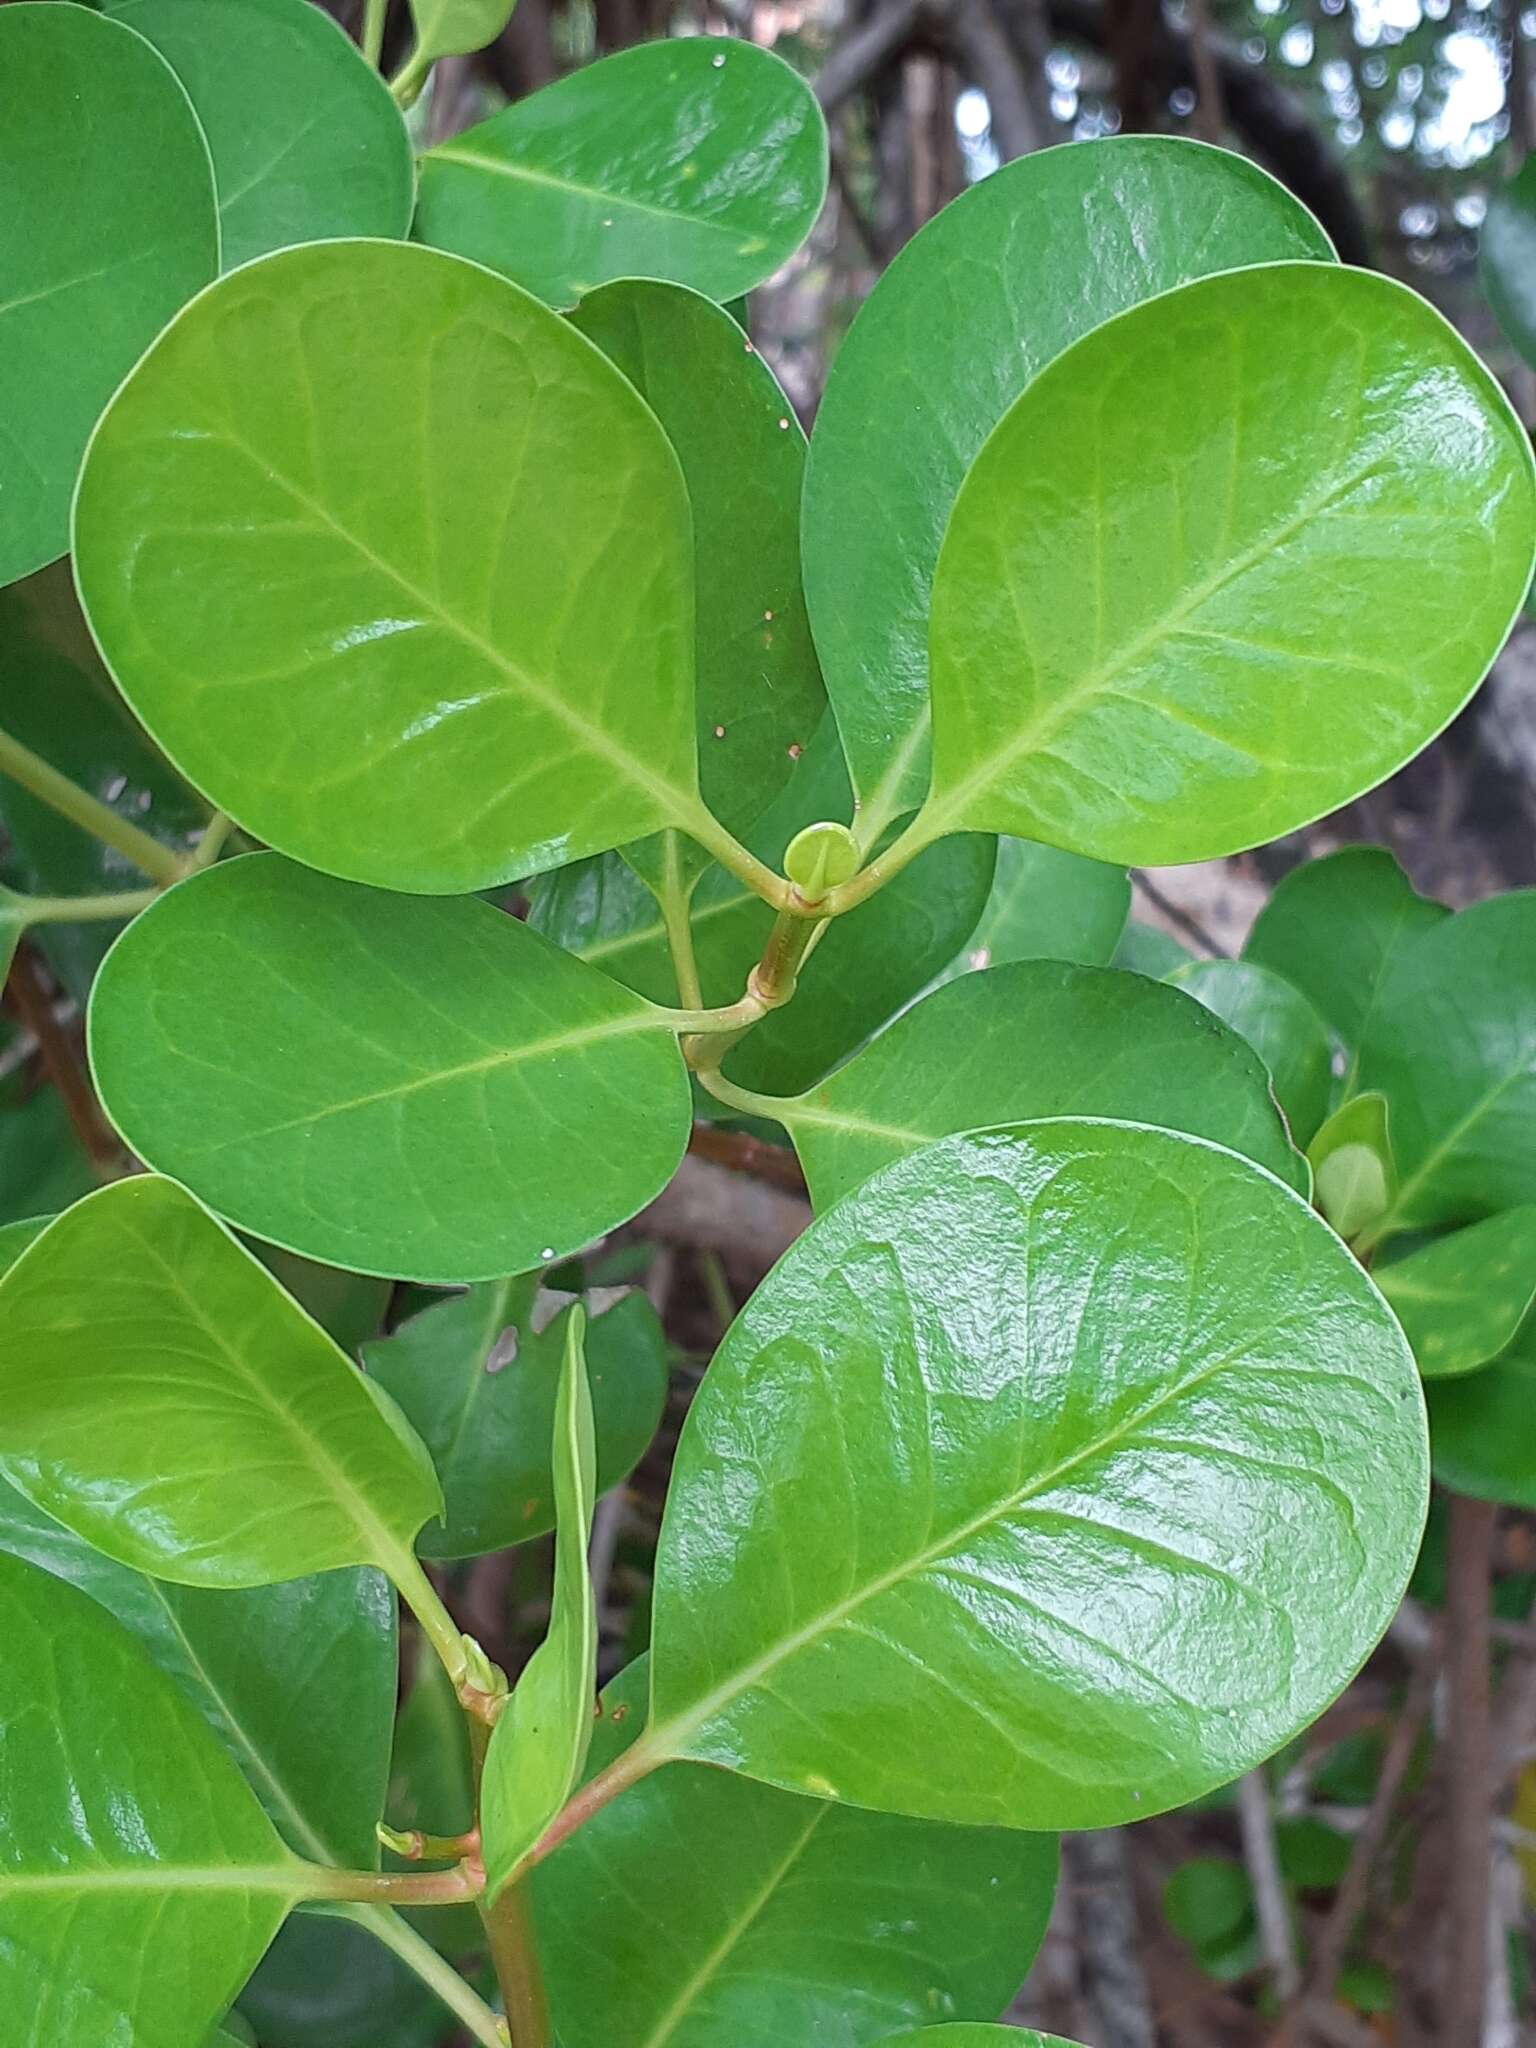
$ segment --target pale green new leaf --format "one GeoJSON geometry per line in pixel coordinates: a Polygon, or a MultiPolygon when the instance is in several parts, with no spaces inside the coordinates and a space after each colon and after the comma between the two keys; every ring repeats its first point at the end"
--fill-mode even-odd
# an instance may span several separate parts
{"type": "Polygon", "coordinates": [[[484,888],[699,816],[692,682],[693,603],[688,501],[680,471],[661,428],[627,381],[582,335],[522,291],[472,264],[406,243],[342,240],[282,251],[220,280],[173,321],[116,396],[93,436],[76,500],[74,541],[80,598],[102,652],[134,710],[190,781],[261,840],[334,875],[431,894],[484,888]]]}
{"type": "Polygon", "coordinates": [[[397,1412],[241,1246],[181,1186],[142,1175],[104,1187],[55,1220],[0,1281],[0,1473],[38,1507],[118,1562],[180,1585],[231,1588],[261,1586],[353,1564],[376,1564],[398,1580],[414,1571],[411,1540],[442,1503],[427,1454],[397,1412]]]}
{"type": "Polygon", "coordinates": [[[269,854],[226,861],[176,886],[124,932],[98,976],[88,1023],[93,1072],[107,1110],[136,1154],[179,1179],[240,1228],[334,1266],[443,1284],[500,1277],[564,1258],[631,1216],[669,1180],[688,1140],[690,1093],[676,1040],[650,1006],[486,902],[396,896],[335,881],[269,854]]]}
{"type": "Polygon", "coordinates": [[[1386,1098],[1373,1092],[1352,1096],[1320,1126],[1307,1149],[1314,1176],[1314,1201],[1319,1210],[1348,1243],[1375,1227],[1391,1206],[1397,1190],[1397,1171],[1390,1138],[1390,1114],[1386,1098]]]}
{"type": "Polygon", "coordinates": [[[1251,1044],[1266,1066],[1291,1135],[1299,1147],[1307,1148],[1327,1115],[1332,1077],[1332,1048],[1326,1025],[1307,999],[1283,978],[1251,962],[1213,959],[1194,962],[1175,971],[1168,979],[1215,1013],[1251,1044]]]}
{"type": "Polygon", "coordinates": [[[1307,1725],[1346,1685],[1394,1612],[1418,1550],[1427,1500],[1428,1452],[1417,1370],[1392,1315],[1346,1248],[1294,1193],[1237,1155],[1191,1137],[1124,1124],[1063,1120],[946,1139],[885,1170],[812,1223],[739,1315],[705,1378],[682,1433],[657,1561],[649,1757],[716,1763],[792,1790],[956,1822],[1046,1828],[1115,1825],[1186,1802],[1250,1769],[1307,1725]]]}
{"type": "Polygon", "coordinates": [[[481,1817],[488,1901],[493,1901],[578,1784],[592,1738],[596,1680],[597,1632],[596,1602],[586,1559],[595,1502],[595,1453],[592,1406],[583,1347],[585,1313],[577,1306],[567,1319],[553,1450],[556,1504],[554,1585],[547,1635],[524,1669],[492,1732],[482,1790],[481,1817]]]}
{"type": "Polygon", "coordinates": [[[193,109],[170,67],[143,38],[86,8],[33,1],[0,11],[0,418],[0,585],[21,578],[67,550],[71,491],[90,430],[114,388],[163,325],[218,270],[219,233],[208,150],[193,109]]]}
{"type": "Polygon", "coordinates": [[[634,277],[686,285],[724,304],[769,278],[806,238],[821,206],[827,183],[827,129],[811,89],[781,58],[744,40],[685,35],[643,43],[579,68],[422,156],[416,233],[422,240],[498,269],[556,307],[569,307],[607,282],[634,277]]]}
{"type": "Polygon", "coordinates": [[[510,17],[516,0],[410,0],[420,58],[433,60],[446,55],[477,52],[499,37],[510,17]]]}
{"type": "Polygon", "coordinates": [[[935,773],[923,833],[969,828],[1013,832],[1103,859],[1153,865],[1223,855],[1287,833],[1384,779],[1440,731],[1482,679],[1530,585],[1536,524],[1531,448],[1494,380],[1434,309],[1386,276],[1315,263],[1276,263],[1202,279],[1119,315],[1060,355],[1016,400],[969,471],[950,518],[934,580],[930,633],[935,773]]]}
{"type": "Polygon", "coordinates": [[[0,1838],[0,2004],[9,2048],[193,2048],[215,2026],[292,1906],[306,1891],[305,1866],[285,1848],[239,1773],[201,1718],[120,1625],[84,1594],[13,1558],[0,1557],[0,1623],[7,1649],[0,1666],[0,1738],[5,1754],[6,1826],[0,1838]]]}
{"type": "Polygon", "coordinates": [[[1374,1277],[1402,1324],[1425,1378],[1448,1377],[1469,1372],[1496,1358],[1514,1340],[1536,1299],[1536,1206],[1525,1205],[1454,1232],[1403,1258],[1375,1268],[1374,1277]]]}

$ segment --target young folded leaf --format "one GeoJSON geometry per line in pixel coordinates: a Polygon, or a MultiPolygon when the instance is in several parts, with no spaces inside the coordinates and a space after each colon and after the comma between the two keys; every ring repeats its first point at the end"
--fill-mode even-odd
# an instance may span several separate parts
{"type": "Polygon", "coordinates": [[[496,1724],[485,1764],[481,1813],[488,1903],[494,1902],[520,1863],[578,1785],[592,1738],[596,1689],[597,1621],[587,1557],[595,1499],[595,1457],[592,1409],[583,1345],[585,1313],[578,1307],[569,1315],[554,1441],[556,1508],[555,1580],[547,1635],[523,1671],[496,1724]]]}
{"type": "Polygon", "coordinates": [[[1390,1135],[1390,1111],[1385,1097],[1374,1092],[1352,1096],[1323,1123],[1308,1145],[1308,1160],[1313,1169],[1315,1205],[1345,1241],[1351,1243],[1374,1228],[1388,1211],[1396,1195],[1397,1175],[1390,1135]]]}
{"type": "Polygon", "coordinates": [[[422,156],[416,232],[422,240],[490,265],[557,307],[567,308],[608,281],[630,278],[666,279],[725,304],[763,282],[800,247],[821,208],[827,181],[827,130],[814,94],[782,59],[744,40],[690,36],[641,44],[576,70],[422,156]]]}
{"type": "Polygon", "coordinates": [[[1192,1137],[1126,1125],[1066,1119],[947,1139],[885,1169],[811,1225],[736,1319],[684,1425],[657,1561],[651,1722],[643,1758],[710,1761],[794,1790],[936,1819],[1042,1829],[1120,1824],[1194,1798],[1248,1770],[1314,1719],[1351,1677],[1393,1613],[1416,1555],[1426,1509],[1429,1458],[1418,1374],[1396,1323],[1357,1262],[1298,1196],[1238,1156],[1192,1137]]]}
{"type": "Polygon", "coordinates": [[[420,1583],[410,1544],[423,1523],[441,1511],[441,1495],[426,1452],[385,1395],[373,1387],[265,1271],[191,1195],[172,1181],[141,1175],[104,1187],[56,1219],[0,1281],[0,1473],[34,1504],[119,1563],[183,1586],[257,1587],[355,1564],[375,1564],[406,1588],[420,1583]]]}
{"type": "Polygon", "coordinates": [[[1426,1380],[1468,1373],[1498,1357],[1513,1341],[1536,1300],[1536,1206],[1526,1205],[1454,1232],[1401,1259],[1375,1267],[1374,1278],[1402,1324],[1426,1380]]]}
{"type": "Polygon", "coordinates": [[[0,1556],[0,1625],[7,1652],[0,1664],[0,1742],[5,1754],[6,1824],[0,1836],[0,2000],[8,2044],[27,2048],[196,2048],[222,2016],[292,1906],[309,1891],[305,1866],[285,1848],[252,1792],[202,1719],[120,1625],[81,1592],[13,1558],[0,1556]]]}
{"type": "Polygon", "coordinates": [[[691,1098],[677,1042],[650,1006],[484,901],[405,898],[338,882],[268,854],[229,860],[176,886],[122,934],[96,981],[88,1024],[93,1072],[107,1111],[139,1157],[182,1180],[230,1221],[288,1249],[345,1268],[436,1283],[477,1281],[530,1270],[573,1252],[636,1213],[671,1177],[687,1143],[691,1098]]]}

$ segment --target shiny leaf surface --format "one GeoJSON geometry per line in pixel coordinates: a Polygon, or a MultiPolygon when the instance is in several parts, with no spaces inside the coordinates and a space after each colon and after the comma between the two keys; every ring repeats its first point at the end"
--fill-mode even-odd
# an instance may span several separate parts
{"type": "Polygon", "coordinates": [[[337,882],[267,854],[226,862],[177,886],[129,927],[100,973],[89,1019],[92,1068],[108,1111],[138,1155],[179,1178],[240,1227],[332,1265],[444,1284],[501,1276],[562,1258],[634,1213],[668,1181],[687,1142],[690,1098],[678,1046],[643,1003],[484,902],[398,897],[337,882]],[[583,1132],[589,1149],[573,1173],[572,1138],[583,1132]]]}
{"type": "MultiPolygon", "coordinates": [[[[678,1764],[647,1777],[593,1817],[534,1876],[534,1911],[562,2048],[718,2048],[773,2048],[787,2042],[858,2048],[889,2027],[951,2013],[995,2013],[1010,1999],[1028,1968],[1049,1916],[1058,1859],[1054,1837],[991,1829],[963,1830],[801,1798],[735,1775],[678,1764]],[[602,1912],[603,1941],[592,1942],[593,1910],[602,1912]]],[[[603,1694],[588,1774],[619,1757],[643,1727],[647,1703],[643,1659],[621,1674],[603,1694]]]]}
{"type": "Polygon", "coordinates": [[[441,894],[484,887],[690,819],[698,811],[691,666],[693,612],[687,496],[675,458],[654,418],[611,364],[566,323],[504,280],[434,251],[395,242],[340,241],[284,251],[222,279],[170,325],[114,399],[93,438],[74,512],[78,584],[92,631],[131,705],[189,779],[260,839],[325,871],[384,886],[441,894]]]}
{"type": "Polygon", "coordinates": [[[416,230],[421,239],[501,271],[555,306],[568,307],[608,281],[648,277],[688,286],[723,304],[762,283],[805,240],[820,208],[827,180],[826,127],[810,89],[781,59],[742,40],[690,36],[640,44],[577,70],[423,156],[416,230]]]}
{"type": "Polygon", "coordinates": [[[1284,1135],[1261,1062],[1244,1042],[1187,996],[1139,977],[1051,961],[1018,963],[965,977],[925,998],[816,1089],[781,1106],[818,1211],[828,1207],[880,1168],[950,1133],[1045,1116],[1094,1116],[1157,1125],[1208,1138],[1254,1159],[1301,1189],[1307,1172],[1284,1135]]]}
{"type": "Polygon", "coordinates": [[[191,100],[212,156],[225,270],[285,246],[346,235],[400,237],[409,229],[414,197],[414,172],[409,137],[389,91],[336,22],[309,0],[105,0],[104,11],[144,36],[172,66],[191,100]]]}
{"type": "Polygon", "coordinates": [[[0,227],[0,416],[7,430],[0,451],[0,584],[14,581],[62,554],[68,546],[70,496],[87,436],[114,388],[166,321],[218,269],[219,237],[208,149],[188,99],[169,67],[142,38],[86,8],[32,2],[0,14],[0,179],[6,199],[0,227]]]}
{"type": "Polygon", "coordinates": [[[0,1320],[8,1337],[0,1363],[0,1472],[28,1499],[116,1561],[180,1585],[231,1588],[261,1586],[351,1564],[377,1564],[399,1578],[416,1531],[441,1507],[437,1485],[423,1449],[390,1405],[212,1217],[174,1182],[143,1175],[106,1186],[55,1220],[0,1282],[0,1320]]]}
{"type": "Polygon", "coordinates": [[[1536,1299],[1536,1206],[1526,1205],[1452,1233],[1403,1258],[1377,1268],[1374,1277],[1402,1325],[1425,1378],[1461,1375],[1489,1362],[1511,1344],[1536,1299]]]}
{"type": "Polygon", "coordinates": [[[1386,778],[1440,730],[1481,680],[1530,584],[1535,527],[1531,450],[1491,376],[1432,308],[1387,277],[1320,264],[1278,263],[1202,279],[1123,314],[1060,355],[1013,404],[965,478],[934,575],[931,640],[935,772],[926,828],[1010,831],[1104,859],[1151,865],[1212,857],[1281,836],[1386,778]],[[1419,556],[1432,548],[1437,574],[1424,576],[1419,556]]]}
{"type": "Polygon", "coordinates": [[[596,1693],[597,1615],[587,1556],[596,1497],[593,1415],[584,1350],[585,1316],[579,1306],[567,1317],[553,1441],[553,1465],[556,1508],[554,1581],[547,1635],[521,1673],[493,1731],[485,1766],[481,1810],[488,1901],[494,1901],[519,1863],[578,1785],[592,1737],[596,1693]]]}
{"type": "Polygon", "coordinates": [[[1023,960],[1052,959],[1098,966],[1109,965],[1124,932],[1130,901],[1130,884],[1126,870],[1005,835],[998,839],[995,878],[984,914],[952,969],[966,971],[1023,960]]]}
{"type": "Polygon", "coordinates": [[[929,766],[928,615],[933,575],[946,525],[966,472],[1001,417],[1035,375],[1075,340],[1126,308],[1196,277],[1244,264],[1333,255],[1326,237],[1306,210],[1253,163],[1186,140],[1136,136],[1034,152],[973,186],[926,225],[885,270],[836,355],[815,425],[805,503],[808,598],[821,657],[859,791],[880,823],[922,801],[929,766]],[[964,363],[963,374],[934,374],[934,365],[964,363]]]}
{"type": "Polygon", "coordinates": [[[1299,1198],[1234,1154],[1184,1136],[1127,1125],[1067,1120],[945,1140],[887,1169],[815,1222],[756,1292],[715,1357],[684,1428],[657,1558],[651,1753],[725,1765],[787,1788],[937,1819],[1039,1828],[1111,1825],[1186,1802],[1254,1765],[1309,1722],[1346,1684],[1394,1611],[1418,1548],[1427,1497],[1427,1450],[1417,1371],[1396,1323],[1348,1252],[1299,1198]]]}
{"type": "MultiPolygon", "coordinates": [[[[367,1346],[363,1357],[370,1376],[390,1393],[429,1448],[443,1488],[447,1521],[425,1529],[417,1547],[424,1557],[460,1558],[496,1551],[543,1533],[555,1525],[555,1493],[550,1453],[570,1308],[553,1317],[555,1300],[539,1294],[537,1274],[487,1284],[422,1311],[387,1339],[367,1346]]],[[[604,1492],[628,1476],[656,1432],[665,1400],[668,1370],[665,1336],[649,1301],[637,1291],[591,1317],[585,1340],[594,1417],[597,1493],[604,1492]]]]}
{"type": "Polygon", "coordinates": [[[1332,1049],[1326,1025],[1307,999],[1286,980],[1249,961],[1203,960],[1177,970],[1170,980],[1221,1018],[1253,1046],[1267,1068],[1293,1139],[1303,1148],[1309,1144],[1327,1115],[1332,1076],[1332,1049]]]}

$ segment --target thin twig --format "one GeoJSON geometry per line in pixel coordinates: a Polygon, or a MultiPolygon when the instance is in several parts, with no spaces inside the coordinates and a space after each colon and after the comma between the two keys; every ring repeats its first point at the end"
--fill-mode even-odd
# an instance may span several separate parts
{"type": "Polygon", "coordinates": [[[1450,1883],[1449,1945],[1443,2026],[1446,2040],[1476,2048],[1483,2040],[1488,1988],[1487,1963],[1492,1838],[1489,1609],[1494,1507],[1454,1493],[1450,1497],[1446,1618],[1451,1740],[1448,1762],[1447,1842],[1450,1883]]]}
{"type": "Polygon", "coordinates": [[[99,1106],[73,1032],[56,1017],[53,999],[45,982],[37,955],[25,941],[17,949],[6,985],[7,999],[26,1032],[32,1037],[44,1068],[63,1101],[69,1121],[94,1168],[105,1179],[116,1178],[123,1170],[125,1154],[99,1106]]]}
{"type": "Polygon", "coordinates": [[[1134,869],[1131,874],[1134,884],[1157,909],[1188,938],[1214,958],[1229,957],[1224,949],[1200,921],[1165,893],[1159,885],[1153,882],[1144,869],[1134,869]]]}
{"type": "Polygon", "coordinates": [[[1261,1945],[1276,1996],[1290,2001],[1299,1987],[1299,1973],[1289,1903],[1280,1867],[1271,1799],[1263,1767],[1248,1772],[1239,1782],[1239,1814],[1245,1860],[1253,1889],[1261,1945]]]}

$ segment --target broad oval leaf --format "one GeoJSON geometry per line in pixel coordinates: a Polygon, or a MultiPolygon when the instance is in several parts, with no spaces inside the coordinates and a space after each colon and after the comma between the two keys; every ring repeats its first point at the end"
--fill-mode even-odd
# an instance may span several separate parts
{"type": "Polygon", "coordinates": [[[976,184],[924,226],[884,272],[835,356],[813,433],[804,510],[808,597],[818,648],[866,815],[879,823],[922,802],[929,765],[928,619],[932,579],[947,521],[966,472],[1000,418],[1034,376],[1076,339],[1127,307],[1199,276],[1241,265],[1295,258],[1332,258],[1323,230],[1290,194],[1247,159],[1178,137],[1105,138],[1029,154],[976,184]]]}
{"type": "Polygon", "coordinates": [[[688,36],[643,43],[587,65],[425,154],[421,161],[416,233],[422,240],[488,264],[557,307],[569,307],[605,282],[650,277],[688,286],[724,304],[769,278],[805,239],[822,205],[827,179],[826,126],[810,88],[778,57],[743,40],[688,36]]]}
{"type": "MultiPolygon", "coordinates": [[[[1014,1995],[1049,1919],[1058,1861],[1055,1838],[999,1829],[957,1829],[798,1797],[729,1773],[676,1764],[648,1776],[599,1811],[533,1874],[533,1903],[554,2016],[564,2048],[717,2048],[720,2043],[815,2042],[818,2048],[857,2048],[885,2028],[945,2014],[996,2012],[1014,1995]],[[592,1942],[593,1899],[606,1901],[602,1942],[592,1942]]],[[[621,1672],[603,1694],[588,1763],[589,1776],[621,1756],[645,1725],[645,1659],[621,1672]]]]}
{"type": "Polygon", "coordinates": [[[414,199],[414,166],[408,134],[387,87],[336,22],[310,0],[105,0],[104,10],[151,42],[176,72],[192,103],[211,152],[225,270],[288,245],[347,235],[401,237],[409,228],[414,199]]]}
{"type": "Polygon", "coordinates": [[[1251,1768],[1307,1724],[1347,1683],[1395,1610],[1416,1554],[1427,1504],[1427,1444],[1418,1373],[1390,1311],[1345,1248],[1297,1196],[1247,1162],[1200,1140],[1137,1126],[1067,1120],[950,1138],[890,1167],[812,1224],[738,1317],[695,1398],[679,1448],[657,1562],[650,1755],[716,1763],[791,1789],[936,1819],[1043,1829],[1117,1824],[1185,1802],[1251,1768]]]}
{"type": "Polygon", "coordinates": [[[170,1585],[115,1561],[47,1515],[12,1487],[0,1484],[0,1549],[76,1586],[122,1622],[213,1729],[290,1847],[313,1862],[366,1870],[378,1863],[377,1823],[387,1787],[397,1668],[395,1600],[387,1580],[373,1570],[345,1570],[241,1592],[170,1585]]]}
{"type": "Polygon", "coordinates": [[[1457,1492],[1517,1508],[1536,1509],[1536,1354],[1523,1335],[1511,1352],[1483,1370],[1427,1383],[1434,1471],[1438,1483],[1457,1492]]]}
{"type": "Polygon", "coordinates": [[[516,0],[410,0],[420,59],[434,59],[446,55],[470,53],[482,49],[500,35],[509,18],[516,0]]]}
{"type": "Polygon", "coordinates": [[[1190,949],[1163,929],[1133,917],[1127,923],[1115,950],[1111,963],[1115,968],[1156,979],[1164,979],[1195,958],[1190,949]]]}
{"type": "MultiPolygon", "coordinates": [[[[445,1521],[425,1528],[416,1547],[427,1558],[463,1558],[500,1550],[546,1532],[555,1524],[555,1490],[550,1456],[569,1308],[545,1321],[558,1299],[540,1295],[538,1274],[481,1285],[427,1308],[363,1352],[366,1371],[393,1397],[428,1447],[444,1491],[445,1521]]],[[[641,1457],[659,1425],[668,1381],[667,1339],[646,1296],[634,1291],[590,1318],[585,1337],[593,1407],[598,1494],[621,1482],[641,1457]]]]}
{"type": "Polygon", "coordinates": [[[731,315],[696,293],[661,283],[628,281],[611,285],[585,299],[572,320],[624,372],[661,422],[682,466],[693,515],[697,721],[701,790],[710,810],[735,834],[747,832],[786,782],[825,711],[825,696],[800,589],[799,518],[806,441],[791,406],[772,373],[731,315]]]}
{"type": "Polygon", "coordinates": [[[1356,1085],[1385,1095],[1390,1105],[1394,1148],[1401,1177],[1397,1199],[1377,1233],[1474,1220],[1536,1199],[1536,890],[1497,896],[1430,926],[1394,954],[1368,1021],[1357,1064],[1356,1085]]]}
{"type": "Polygon", "coordinates": [[[414,1573],[410,1542],[442,1503],[426,1452],[390,1404],[191,1195],[171,1181],[144,1175],[111,1184],[57,1218],[0,1281],[0,1319],[7,1337],[0,1363],[0,1473],[35,1505],[118,1562],[179,1585],[228,1588],[261,1586],[353,1564],[377,1564],[398,1581],[414,1573]]]}
{"type": "Polygon", "coordinates": [[[689,510],[680,470],[659,425],[625,378],[575,329],[505,280],[437,251],[385,241],[336,241],[283,251],[220,280],[169,326],[113,400],[92,438],[74,510],[78,589],[95,638],[131,705],[185,775],[257,837],[321,870],[384,886],[441,894],[488,886],[697,817],[689,510]]]}
{"type": "Polygon", "coordinates": [[[593,1414],[583,1346],[585,1317],[579,1306],[567,1317],[553,1441],[553,1465],[556,1502],[554,1583],[547,1634],[524,1668],[494,1728],[486,1758],[480,1805],[488,1903],[495,1901],[526,1854],[578,1785],[591,1741],[596,1694],[597,1614],[587,1555],[596,1496],[593,1414]]]}
{"type": "Polygon", "coordinates": [[[6,1758],[6,1827],[0,1843],[0,2008],[23,2029],[17,2043],[78,2044],[78,2048],[191,2048],[211,2031],[305,1887],[305,1867],[285,1849],[246,1783],[201,1718],[120,1625],[81,1592],[13,1558],[0,1556],[0,1624],[8,1650],[0,1666],[0,1734],[6,1758]]]}
{"type": "Polygon", "coordinates": [[[0,178],[5,194],[5,246],[0,262],[0,415],[6,430],[0,453],[0,584],[14,581],[64,553],[68,545],[70,495],[90,430],[114,388],[162,326],[218,270],[219,234],[208,149],[191,105],[171,69],[143,38],[83,7],[30,2],[0,13],[0,178]]]}
{"type": "Polygon", "coordinates": [[[1378,1286],[1400,1320],[1425,1378],[1448,1377],[1470,1372],[1496,1358],[1512,1343],[1536,1300],[1536,1206],[1525,1205],[1456,1231],[1375,1271],[1378,1286]]]}
{"type": "Polygon", "coordinates": [[[971,468],[954,506],[934,580],[931,631],[935,771],[925,828],[1011,831],[1103,859],[1153,865],[1224,855],[1286,833],[1384,779],[1440,731],[1482,679],[1530,585],[1536,524],[1531,448],[1495,381],[1439,314],[1406,288],[1380,275],[1313,263],[1277,263],[1202,279],[1120,315],[1060,355],[1016,400],[971,468]]]}
{"type": "Polygon", "coordinates": [[[634,1213],[668,1181],[686,1145],[690,1119],[687,1079],[676,1041],[649,1006],[485,902],[393,896],[329,879],[269,854],[229,860],[176,886],[128,928],[100,972],[90,1011],[91,1064],[105,1105],[130,1147],[245,1230],[331,1265],[436,1283],[474,1281],[527,1270],[571,1253],[634,1213]]]}
{"type": "Polygon", "coordinates": [[[1306,998],[1286,980],[1249,961],[1211,959],[1192,963],[1172,974],[1170,981],[1220,1017],[1253,1047],[1265,1064],[1292,1137],[1300,1148],[1307,1147],[1327,1116],[1332,1080],[1332,1047],[1325,1023],[1306,998]]]}
{"type": "Polygon", "coordinates": [[[970,974],[924,998],[820,1086],[779,1106],[778,1114],[791,1132],[817,1210],[825,1209],[881,1168],[952,1132],[1046,1116],[1093,1116],[1157,1125],[1213,1140],[1255,1160],[1305,1192],[1307,1168],[1289,1143],[1260,1060],[1241,1038],[1184,994],[1138,976],[1037,960],[970,974]]]}
{"type": "Polygon", "coordinates": [[[1486,297],[1503,332],[1527,364],[1536,363],[1536,165],[1527,157],[1513,176],[1491,194],[1479,239],[1479,275],[1486,297]]]}

